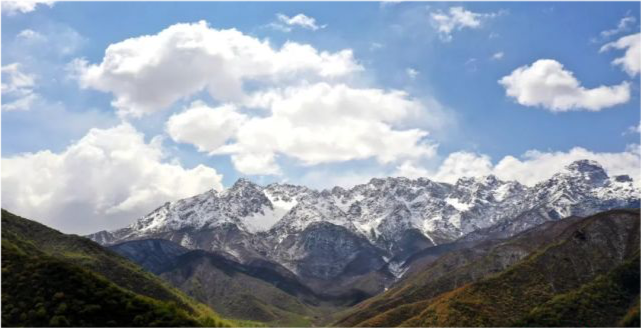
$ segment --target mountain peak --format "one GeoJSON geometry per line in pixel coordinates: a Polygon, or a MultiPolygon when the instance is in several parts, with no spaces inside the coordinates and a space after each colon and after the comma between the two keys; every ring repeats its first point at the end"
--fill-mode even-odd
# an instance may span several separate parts
{"type": "Polygon", "coordinates": [[[239,189],[249,187],[253,187],[257,186],[256,184],[248,179],[244,178],[239,178],[233,185],[230,189],[239,189]]]}
{"type": "Polygon", "coordinates": [[[231,187],[224,191],[221,195],[223,197],[250,197],[260,194],[264,198],[263,191],[262,193],[263,188],[257,184],[245,178],[239,178],[231,187]]]}
{"type": "Polygon", "coordinates": [[[566,171],[573,173],[578,173],[589,178],[592,180],[603,180],[608,178],[608,176],[604,169],[598,162],[591,160],[584,159],[586,160],[578,160],[573,162],[565,167],[566,171]]]}
{"type": "Polygon", "coordinates": [[[578,160],[571,163],[565,167],[567,170],[583,172],[594,171],[603,171],[605,172],[602,166],[597,162],[593,160],[584,159],[582,160],[578,160]]]}

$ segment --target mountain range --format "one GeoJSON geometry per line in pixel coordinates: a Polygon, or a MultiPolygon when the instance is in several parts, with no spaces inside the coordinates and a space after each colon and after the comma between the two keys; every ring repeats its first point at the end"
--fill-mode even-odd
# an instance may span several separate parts
{"type": "Polygon", "coordinates": [[[486,239],[506,238],[544,222],[571,216],[585,216],[613,208],[639,208],[638,190],[628,176],[609,177],[599,163],[583,160],[572,163],[549,179],[531,187],[512,181],[502,181],[494,176],[460,179],[454,184],[436,182],[422,178],[412,180],[405,178],[372,179],[369,183],[346,189],[339,187],[321,191],[287,184],[273,184],[263,187],[241,178],[232,187],[220,193],[212,190],[193,197],[165,204],[126,227],[113,231],[103,231],[87,236],[102,245],[111,245],[127,241],[145,239],[164,239],[172,241],[188,249],[199,249],[216,252],[241,263],[246,263],[258,259],[275,263],[306,280],[313,289],[329,293],[338,285],[343,292],[346,285],[354,285],[359,278],[378,271],[377,283],[367,287],[364,293],[375,294],[402,275],[406,260],[421,250],[458,241],[478,242],[486,239]]]}
{"type": "MultiPolygon", "coordinates": [[[[493,176],[460,179],[452,184],[420,179],[394,178],[378,179],[347,189],[339,187],[320,191],[288,184],[273,184],[261,186],[244,179],[239,180],[230,188],[221,192],[211,191],[189,198],[165,204],[125,228],[91,234],[89,238],[140,264],[196,299],[231,317],[302,327],[328,323],[337,319],[345,327],[351,327],[349,320],[342,320],[339,314],[369,304],[398,287],[427,275],[423,284],[430,287],[432,297],[509,268],[556,238],[551,231],[568,222],[612,209],[641,207],[641,194],[630,177],[625,175],[610,177],[597,162],[582,160],[572,163],[546,180],[533,186],[526,186],[514,181],[503,181],[493,176]],[[496,252],[497,243],[542,229],[545,236],[526,246],[500,246],[508,249],[507,253],[489,261],[483,256],[496,252]],[[458,266],[480,260],[485,263],[468,272],[458,266]],[[440,279],[438,289],[431,285],[434,279],[440,279]]],[[[351,318],[368,317],[367,313],[379,314],[414,298],[403,295],[404,301],[366,308],[351,318]]]]}

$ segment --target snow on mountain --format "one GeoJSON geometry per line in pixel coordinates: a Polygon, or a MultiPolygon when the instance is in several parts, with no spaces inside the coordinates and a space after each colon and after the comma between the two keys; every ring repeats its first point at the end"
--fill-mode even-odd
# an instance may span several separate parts
{"type": "Polygon", "coordinates": [[[599,163],[584,160],[574,162],[548,180],[531,187],[512,181],[502,181],[494,176],[461,178],[455,184],[441,183],[422,178],[413,180],[405,178],[373,179],[368,183],[346,189],[338,187],[322,191],[286,184],[273,184],[263,187],[241,178],[230,188],[222,192],[211,191],[189,198],[167,203],[125,228],[109,232],[101,232],[88,236],[99,243],[110,244],[126,240],[139,239],[169,231],[209,229],[231,224],[248,235],[263,234],[280,242],[290,235],[302,232],[313,223],[324,222],[343,227],[382,248],[388,248],[401,239],[405,231],[416,229],[434,244],[446,243],[471,233],[502,224],[524,213],[536,209],[544,215],[530,221],[522,221],[520,229],[544,220],[555,219],[572,215],[586,215],[612,207],[639,206],[639,193],[628,176],[609,177],[599,163]]]}

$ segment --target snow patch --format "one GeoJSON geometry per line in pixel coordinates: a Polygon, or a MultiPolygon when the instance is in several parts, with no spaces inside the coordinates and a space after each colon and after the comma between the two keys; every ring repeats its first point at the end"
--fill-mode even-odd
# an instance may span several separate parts
{"type": "Polygon", "coordinates": [[[460,200],[455,198],[449,198],[449,197],[445,199],[445,202],[450,205],[456,209],[461,212],[468,211],[471,206],[471,204],[468,204],[460,202],[460,200]]]}
{"type": "Polygon", "coordinates": [[[500,202],[506,199],[510,192],[510,187],[512,186],[508,183],[502,185],[495,190],[493,195],[496,201],[500,202]]]}
{"type": "Polygon", "coordinates": [[[397,279],[402,277],[407,271],[410,267],[403,267],[404,262],[389,262],[388,265],[388,269],[397,279]]]}
{"type": "Polygon", "coordinates": [[[291,200],[287,201],[277,196],[275,196],[268,192],[264,192],[265,195],[269,200],[272,203],[273,209],[267,206],[263,206],[261,210],[262,211],[241,219],[243,223],[249,232],[253,233],[257,232],[266,231],[270,229],[288,213],[292,208],[296,206],[298,202],[292,196],[291,200]]]}

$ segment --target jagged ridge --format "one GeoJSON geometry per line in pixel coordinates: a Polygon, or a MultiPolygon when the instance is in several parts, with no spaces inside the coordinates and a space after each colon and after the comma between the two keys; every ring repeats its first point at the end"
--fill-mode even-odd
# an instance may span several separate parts
{"type": "MultiPolygon", "coordinates": [[[[425,248],[458,240],[471,241],[509,237],[541,223],[574,215],[583,216],[614,208],[639,207],[638,191],[628,176],[609,177],[601,166],[594,161],[583,160],[572,163],[549,179],[531,187],[512,181],[502,181],[494,176],[459,179],[455,184],[441,183],[422,178],[413,180],[405,178],[372,179],[369,183],[346,189],[339,187],[322,191],[286,184],[273,184],[263,187],[241,178],[230,188],[222,192],[211,191],[182,200],[167,203],[125,228],[109,232],[104,231],[88,236],[104,246],[128,240],[155,238],[169,239],[189,249],[202,249],[224,253],[242,262],[255,258],[264,258],[281,264],[297,274],[306,273],[326,280],[348,273],[351,263],[366,254],[373,257],[365,271],[376,271],[387,263],[388,272],[393,273],[412,254],[425,248]],[[360,246],[343,251],[326,252],[324,244],[309,245],[302,238],[314,230],[326,235],[333,230],[327,224],[338,226],[351,233],[342,235],[351,240],[349,244],[360,246]],[[309,262],[321,253],[338,257],[320,266],[309,262]]],[[[323,237],[324,243],[335,243],[340,241],[323,237]]]]}

